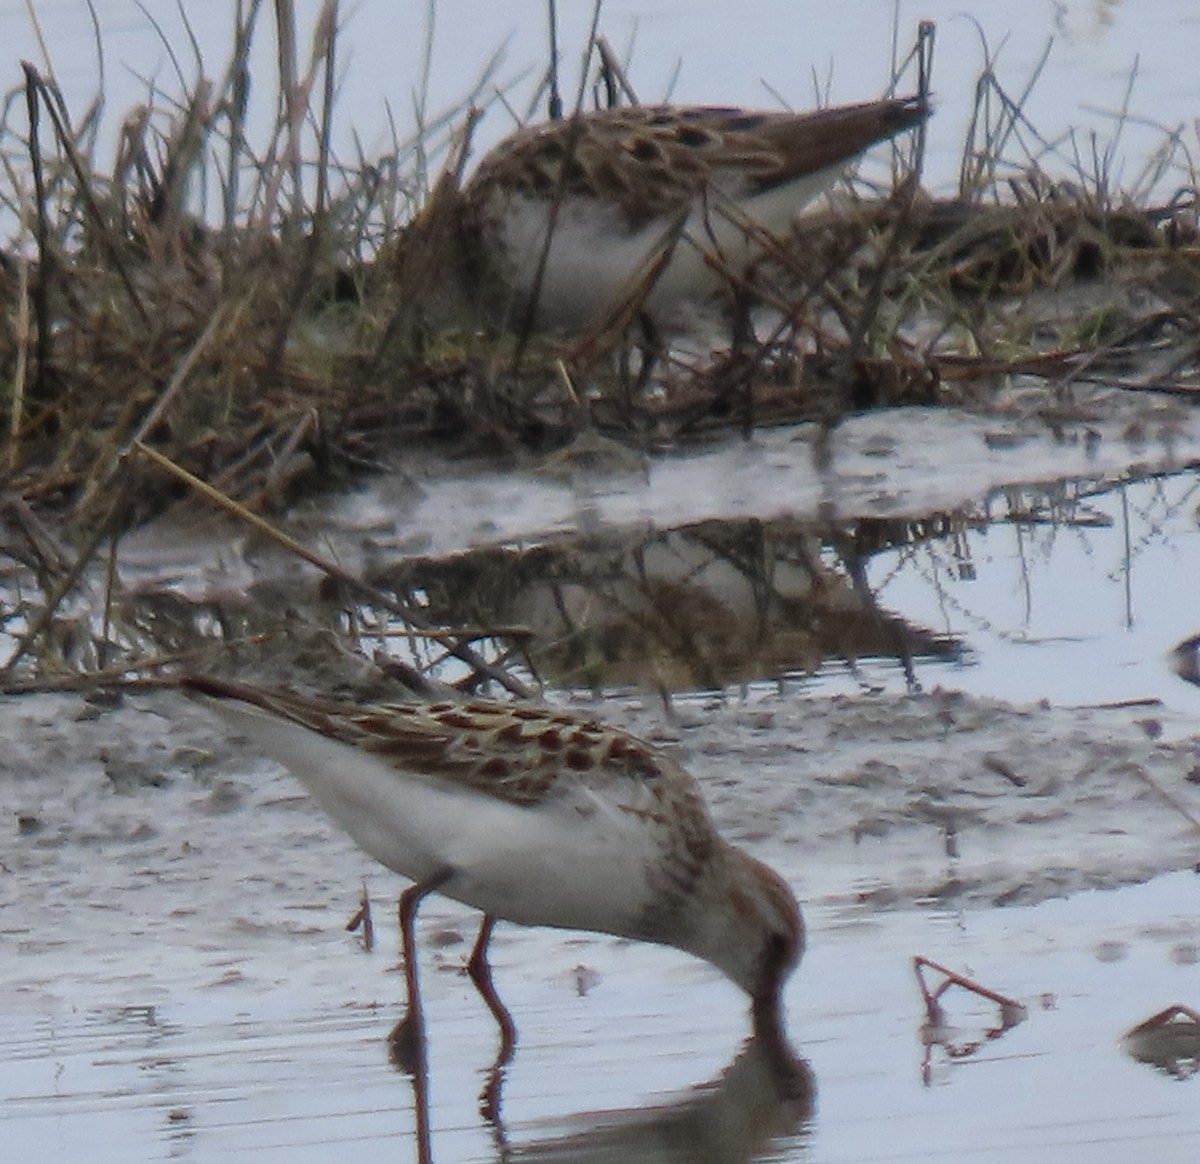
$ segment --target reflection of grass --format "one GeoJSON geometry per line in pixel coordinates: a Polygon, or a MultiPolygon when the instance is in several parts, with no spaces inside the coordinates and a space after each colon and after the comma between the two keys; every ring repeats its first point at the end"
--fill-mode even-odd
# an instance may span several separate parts
{"type": "MultiPolygon", "coordinates": [[[[95,554],[187,490],[135,450],[148,448],[256,510],[279,510],[301,494],[374,466],[388,449],[439,440],[447,449],[501,451],[562,445],[586,425],[641,444],[842,413],[848,408],[955,400],[1015,369],[1043,377],[1122,375],[1150,344],[1194,345],[1200,281],[1193,205],[1147,206],[1135,196],[1187,157],[1176,133],[1127,195],[1114,189],[1112,149],[1043,141],[999,82],[991,56],[981,78],[956,201],[932,202],[919,191],[920,134],[889,193],[858,183],[806,218],[790,240],[768,240],[759,270],[729,273],[738,299],[766,305],[755,334],[730,348],[673,350],[661,360],[654,392],[644,390],[626,353],[632,312],[572,343],[428,330],[420,312],[454,229],[462,166],[477,113],[436,117],[417,99],[418,133],[383,161],[338,159],[331,145],[339,44],[334,3],[325,4],[302,54],[300,32],[276,6],[277,112],[265,145],[253,148],[247,119],[250,52],[261,32],[253,4],[219,79],[188,82],[178,60],[179,91],[127,112],[114,152],[99,141],[100,97],[75,120],[48,70],[26,66],[24,89],[10,97],[0,117],[0,205],[19,226],[18,246],[0,254],[0,303],[11,326],[0,331],[9,508],[40,598],[22,609],[24,647],[44,641],[95,554]],[[1102,277],[1109,297],[1053,319],[1022,304],[1033,294],[1069,295],[1102,277]],[[96,159],[115,152],[111,173],[96,159]],[[1052,165],[1066,156],[1065,178],[1052,165]]],[[[596,42],[611,100],[628,99],[631,89],[602,41],[596,42]]],[[[932,32],[925,29],[909,67],[927,71],[932,32]]],[[[495,72],[492,60],[467,103],[473,107],[495,72]]],[[[1176,385],[1193,371],[1183,358],[1170,371],[1176,385]]]]}

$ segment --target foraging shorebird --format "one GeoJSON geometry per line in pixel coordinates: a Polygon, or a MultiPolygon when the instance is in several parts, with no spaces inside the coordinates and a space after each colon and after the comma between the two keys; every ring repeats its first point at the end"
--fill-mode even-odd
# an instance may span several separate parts
{"type": "Polygon", "coordinates": [[[695,306],[711,301],[760,253],[765,237],[785,234],[804,205],[835,182],[870,146],[921,124],[931,111],[924,98],[906,97],[798,113],[703,107],[635,106],[587,113],[518,130],[486,155],[460,194],[455,257],[450,262],[461,293],[486,322],[568,333],[588,331],[627,310],[666,330],[686,330],[695,306]]]}
{"type": "Polygon", "coordinates": [[[391,1036],[410,1052],[423,1027],[416,970],[415,915],[421,900],[435,891],[479,910],[485,915],[467,970],[500,1024],[503,1044],[510,1052],[515,1030],[492,985],[486,949],[497,920],[613,934],[675,947],[709,961],[748,994],[757,1033],[781,1032],[780,992],[804,951],[804,924],[793,892],[777,873],[719,836],[694,778],[667,755],[619,729],[551,708],[488,701],[354,705],[208,677],[189,677],[179,685],[289,769],[366,853],[413,882],[399,901],[409,1011],[391,1036]]]}

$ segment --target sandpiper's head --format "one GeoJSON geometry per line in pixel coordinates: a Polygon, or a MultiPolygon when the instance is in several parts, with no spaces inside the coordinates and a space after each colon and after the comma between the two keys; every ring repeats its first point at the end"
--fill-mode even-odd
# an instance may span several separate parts
{"type": "Polygon", "coordinates": [[[800,908],[787,882],[771,868],[731,845],[727,850],[726,873],[720,895],[724,907],[711,920],[720,926],[720,932],[708,931],[708,949],[695,951],[718,967],[750,996],[756,1024],[777,1023],[781,989],[799,962],[805,947],[805,932],[800,908]]]}

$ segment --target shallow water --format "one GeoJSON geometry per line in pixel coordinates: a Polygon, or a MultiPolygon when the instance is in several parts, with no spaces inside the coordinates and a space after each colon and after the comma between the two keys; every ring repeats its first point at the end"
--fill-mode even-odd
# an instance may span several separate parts
{"type": "MultiPolygon", "coordinates": [[[[690,1154],[705,1129],[743,1127],[750,1108],[757,1127],[775,1129],[754,1158],[820,1162],[934,1160],[1058,1160],[1191,1162],[1200,1143],[1199,1075],[1183,1082],[1129,1057],[1119,1046],[1123,1032],[1171,1002],[1195,997],[1200,983],[1200,877],[1182,872],[1142,886],[989,913],[809,908],[812,948],[788,992],[791,1034],[813,1075],[816,1108],[765,1099],[741,1051],[746,1022],[731,988],[673,954],[607,943],[585,943],[578,956],[598,982],[585,993],[501,939],[496,946],[497,976],[520,1027],[521,1045],[503,1086],[499,1124],[487,1124],[475,1106],[494,1045],[494,1032],[463,978],[426,969],[432,1081],[431,1118],[435,1160],[495,1160],[501,1138],[515,1158],[578,1160],[746,1160],[744,1141],[690,1154]],[[921,1040],[922,1008],[909,961],[917,952],[958,968],[1027,1007],[1027,1020],[960,1060],[921,1040]]],[[[266,996],[232,982],[146,1006],[74,1007],[54,1016],[6,1013],[0,1020],[0,1089],[6,1150],[43,1159],[125,1160],[254,1158],[268,1160],[344,1159],[413,1158],[413,1096],[409,1081],[388,1064],[382,1039],[395,1017],[394,987],[379,985],[380,959],[298,945],[292,954],[309,967],[327,957],[343,966],[337,977],[318,985],[309,971],[266,996]],[[373,978],[386,1001],[369,1007],[352,1000],[373,978]]],[[[948,1002],[961,1044],[978,1039],[995,1018],[989,1008],[948,1002]]]]}
{"type": "MultiPolygon", "coordinates": [[[[1164,666],[1164,655],[1200,624],[1193,581],[1200,573],[1199,484],[1200,420],[1175,404],[1110,394],[1100,405],[1081,404],[1077,421],[906,408],[848,418],[835,432],[829,466],[815,463],[812,425],[768,430],[753,439],[643,457],[613,472],[577,469],[555,457],[525,465],[449,467],[412,454],[397,457],[403,468],[296,517],[296,535],[320,542],[341,565],[401,594],[446,625],[527,627],[529,653],[548,687],[650,688],[676,692],[788,681],[827,693],[906,689],[897,640],[911,653],[914,681],[1022,702],[1046,698],[1065,705],[1141,699],[1196,713],[1200,698],[1164,666]],[[850,585],[857,554],[864,587],[850,585]]],[[[200,604],[262,589],[260,604],[277,604],[279,583],[298,597],[317,577],[222,521],[199,526],[195,512],[173,515],[124,539],[120,568],[130,587],[171,589],[200,604]]]]}

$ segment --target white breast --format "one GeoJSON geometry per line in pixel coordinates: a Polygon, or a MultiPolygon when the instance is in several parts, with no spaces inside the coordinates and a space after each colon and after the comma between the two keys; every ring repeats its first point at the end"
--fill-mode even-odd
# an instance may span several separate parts
{"type": "Polygon", "coordinates": [[[507,201],[501,221],[502,272],[505,281],[522,301],[538,290],[538,326],[546,330],[583,331],[597,325],[635,293],[663,255],[670,253],[644,305],[660,327],[669,330],[690,325],[693,307],[710,299],[726,285],[719,268],[737,273],[759,252],[758,230],[778,236],[786,232],[803,206],[832,183],[840,169],[830,169],[750,198],[735,198],[720,192],[696,200],[681,230],[679,220],[660,219],[632,232],[619,210],[592,199],[565,198],[552,221],[547,201],[516,196],[507,201]],[[543,267],[542,260],[547,230],[553,227],[553,238],[543,267]]]}

